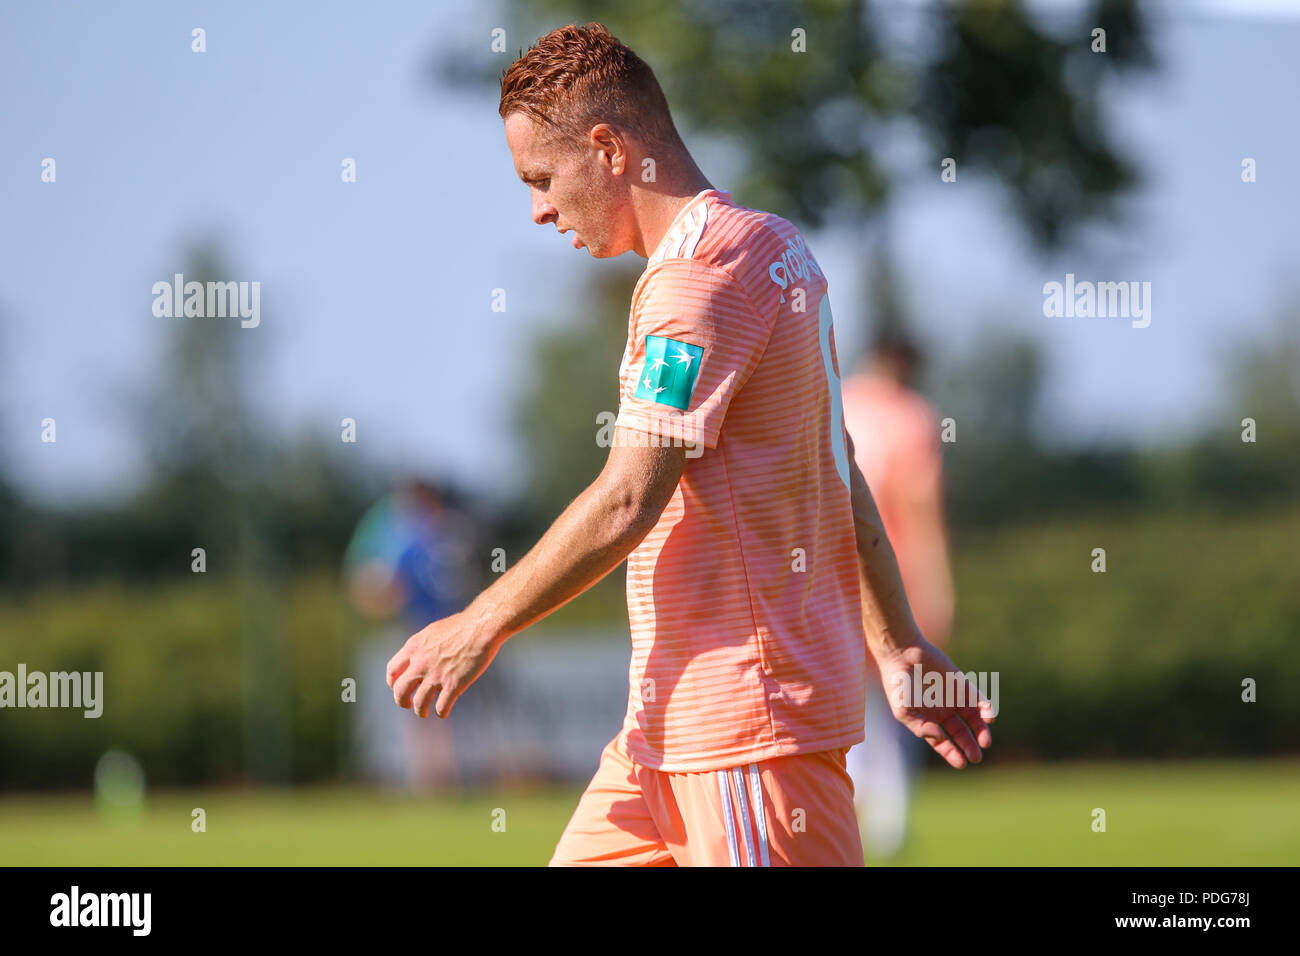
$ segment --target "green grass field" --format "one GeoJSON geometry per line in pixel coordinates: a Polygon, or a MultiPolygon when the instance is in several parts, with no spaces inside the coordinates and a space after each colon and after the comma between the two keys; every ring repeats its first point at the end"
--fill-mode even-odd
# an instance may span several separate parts
{"type": "MultiPolygon", "coordinates": [[[[139,820],[102,818],[87,794],[0,797],[0,865],[544,865],[580,793],[577,789],[492,791],[454,798],[426,799],[345,788],[321,788],[274,792],[180,791],[152,794],[139,820]],[[191,831],[191,810],[206,810],[207,831],[191,831]]],[[[898,864],[925,865],[1293,865],[1300,862],[1300,761],[1084,764],[976,768],[972,771],[928,770],[921,780],[914,808],[914,837],[898,864]],[[1095,806],[1107,811],[1107,832],[1094,833],[1090,824],[1095,806]]]]}

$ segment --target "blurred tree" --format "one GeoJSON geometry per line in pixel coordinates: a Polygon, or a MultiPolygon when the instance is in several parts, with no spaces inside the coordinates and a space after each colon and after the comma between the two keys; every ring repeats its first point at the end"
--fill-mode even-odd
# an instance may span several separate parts
{"type": "MultiPolygon", "coordinates": [[[[208,574],[237,576],[243,612],[241,645],[243,668],[245,766],[250,779],[267,783],[283,782],[289,775],[289,667],[278,602],[285,587],[284,561],[270,534],[277,502],[266,492],[273,486],[275,437],[257,418],[248,398],[255,359],[266,334],[261,324],[256,331],[242,328],[237,318],[177,317],[160,320],[170,325],[161,376],[152,385],[144,419],[146,440],[154,465],[154,480],[142,498],[162,513],[162,526],[195,535],[174,556],[180,564],[189,565],[192,548],[205,548],[208,574]]],[[[229,281],[231,273],[212,240],[193,244],[182,268],[185,284],[229,281]]]]}
{"type": "Polygon", "coordinates": [[[1256,507],[1265,502],[1293,501],[1300,492],[1300,314],[1292,294],[1281,297],[1284,303],[1267,338],[1240,346],[1229,358],[1229,398],[1220,418],[1190,452],[1191,494],[1256,507]],[[1243,440],[1247,418],[1253,423],[1253,441],[1243,440]]]}
{"type": "Polygon", "coordinates": [[[591,306],[583,310],[586,317],[563,329],[542,337],[535,347],[536,361],[530,363],[531,376],[526,382],[515,419],[530,463],[530,479],[526,495],[527,505],[548,523],[600,472],[609,450],[597,444],[598,414],[617,415],[619,403],[618,369],[626,341],[629,303],[638,275],[634,270],[618,267],[602,270],[591,279],[591,306]]]}
{"type": "MultiPolygon", "coordinates": [[[[17,555],[15,546],[22,521],[23,504],[16,490],[9,485],[6,467],[11,457],[7,454],[0,457],[0,582],[9,584],[16,569],[17,555]]],[[[7,349],[8,327],[8,313],[0,308],[0,383],[12,387],[12,378],[8,373],[9,354],[7,349]]],[[[0,395],[0,447],[10,449],[13,438],[9,433],[8,410],[11,406],[8,396],[0,395]]]]}
{"type": "MultiPolygon", "coordinates": [[[[259,331],[243,330],[236,319],[174,317],[154,320],[162,324],[166,347],[159,376],[143,388],[138,414],[154,478],[147,495],[166,527],[187,529],[208,544],[209,556],[219,563],[221,550],[233,554],[241,515],[255,503],[254,488],[264,476],[274,437],[253,425],[254,415],[247,398],[259,331]]],[[[194,242],[184,259],[184,282],[227,282],[229,273],[213,240],[194,242]]]]}
{"type": "Polygon", "coordinates": [[[1294,304],[1294,294],[1283,297],[1286,304],[1278,314],[1268,337],[1241,347],[1231,360],[1231,394],[1229,409],[1235,421],[1230,421],[1229,433],[1234,441],[1240,442],[1240,419],[1248,417],[1255,419],[1260,428],[1280,438],[1294,439],[1300,430],[1300,311],[1294,304]]]}
{"type": "Polygon", "coordinates": [[[0,582],[11,583],[17,568],[18,558],[15,547],[21,522],[21,511],[23,504],[17,493],[11,488],[2,475],[0,475],[0,582]]]}
{"type": "Polygon", "coordinates": [[[955,526],[995,525],[1014,518],[1041,517],[1052,514],[1079,517],[1090,509],[1112,512],[1146,505],[1148,496],[1136,450],[1119,445],[1088,445],[1064,447],[1045,439],[1040,413],[1046,365],[1038,342],[1020,334],[995,334],[985,339],[975,354],[948,367],[937,379],[939,407],[956,410],[956,441],[945,447],[945,489],[948,511],[955,526]]]}
{"type": "MultiPolygon", "coordinates": [[[[245,330],[236,318],[150,318],[164,344],[157,376],[132,385],[124,400],[127,416],[134,421],[147,460],[146,481],[129,499],[69,510],[44,509],[23,520],[15,539],[30,558],[14,569],[20,583],[97,577],[146,578],[190,573],[190,551],[205,546],[212,573],[234,572],[241,567],[242,548],[254,539],[275,565],[337,567],[356,518],[385,485],[355,456],[347,455],[324,433],[305,436],[279,433],[254,404],[260,378],[258,363],[273,341],[273,323],[245,330]]],[[[231,275],[215,240],[199,238],[181,255],[185,281],[225,281],[231,275]]]]}
{"type": "Polygon", "coordinates": [[[1079,15],[1061,21],[1059,34],[1039,30],[1019,0],[982,0],[956,4],[935,4],[934,19],[937,55],[921,68],[910,107],[929,134],[935,155],[952,156],[961,169],[970,166],[990,173],[1006,186],[1019,219],[1044,250],[1065,241],[1071,229],[1094,217],[1118,213],[1115,200],[1137,181],[1135,166],[1113,144],[1102,106],[1101,85],[1127,68],[1150,66],[1154,60],[1145,39],[1145,26],[1136,0],[1096,0],[1083,4],[1079,15]],[[1095,30],[1102,31],[1105,52],[1093,52],[1095,30]]]}
{"type": "MultiPolygon", "coordinates": [[[[538,361],[532,362],[517,408],[515,424],[523,444],[530,477],[522,500],[517,503],[502,530],[508,532],[508,552],[514,554],[531,547],[554,519],[597,476],[610,451],[596,441],[604,423],[617,414],[619,403],[618,369],[626,342],[628,309],[638,272],[621,264],[600,271],[591,279],[591,304],[579,321],[539,338],[533,347],[538,361]]],[[[576,625],[615,618],[625,613],[624,578],[616,572],[599,583],[579,602],[572,602],[549,619],[552,626],[576,625]]]]}

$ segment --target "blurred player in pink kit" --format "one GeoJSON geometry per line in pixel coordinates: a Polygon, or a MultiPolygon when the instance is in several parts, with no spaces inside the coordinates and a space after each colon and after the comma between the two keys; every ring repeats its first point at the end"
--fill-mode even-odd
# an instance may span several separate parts
{"type": "MultiPolygon", "coordinates": [[[[942,466],[939,419],[927,401],[912,388],[920,354],[910,339],[898,334],[878,337],[862,370],[842,380],[845,426],[854,441],[855,459],[869,486],[897,560],[909,604],[922,635],[937,646],[945,646],[952,627],[954,596],[942,502],[942,466]]],[[[893,718],[886,695],[873,664],[868,683],[865,741],[850,751],[847,763],[853,782],[864,845],[872,856],[889,857],[899,850],[906,834],[909,779],[920,754],[914,738],[893,718]]]]}

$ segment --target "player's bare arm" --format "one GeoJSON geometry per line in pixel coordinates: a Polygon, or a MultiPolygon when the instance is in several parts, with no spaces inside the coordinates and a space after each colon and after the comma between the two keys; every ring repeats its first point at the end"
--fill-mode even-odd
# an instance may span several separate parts
{"type": "Polygon", "coordinates": [[[909,607],[894,552],[885,533],[883,523],[866,482],[854,459],[851,440],[848,436],[852,500],[860,572],[859,579],[867,646],[875,659],[894,715],[917,736],[925,739],[939,755],[957,770],[982,760],[982,749],[991,746],[992,738],[987,724],[995,719],[992,707],[965,678],[965,706],[924,706],[898,691],[911,686],[916,668],[922,675],[934,671],[947,675],[958,671],[947,656],[923,637],[909,607]]]}
{"type": "Polygon", "coordinates": [[[388,663],[387,678],[397,704],[426,718],[436,695],[435,714],[446,718],[459,695],[482,674],[506,640],[581,594],[620,564],[653,527],[675,492],[685,467],[685,447],[641,447],[617,427],[614,444],[602,472],[559,516],[535,547],[461,612],[435,622],[413,635],[388,663]]]}

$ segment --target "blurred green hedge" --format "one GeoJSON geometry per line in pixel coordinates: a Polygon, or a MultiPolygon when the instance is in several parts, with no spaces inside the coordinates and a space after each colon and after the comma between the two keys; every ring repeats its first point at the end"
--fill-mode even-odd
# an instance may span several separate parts
{"type": "Polygon", "coordinates": [[[109,746],[124,749],[141,761],[151,785],[241,781],[247,777],[246,745],[265,731],[245,724],[247,714],[269,711],[275,718],[269,736],[287,737],[287,779],[302,781],[337,776],[344,758],[349,715],[341,699],[341,681],[354,673],[347,635],[357,631],[332,576],[322,575],[288,584],[279,594],[259,588],[250,596],[232,580],[197,574],[194,581],[170,582],[153,587],[107,583],[69,593],[52,590],[0,608],[0,670],[15,672],[20,660],[31,671],[103,671],[105,706],[101,717],[87,720],[80,710],[0,709],[0,787],[90,785],[96,760],[109,746]],[[257,636],[275,643],[268,653],[248,654],[245,634],[249,604],[269,608],[272,625],[257,636]],[[274,698],[269,704],[249,698],[255,685],[274,698]],[[266,671],[250,681],[250,656],[266,671]]]}
{"type": "Polygon", "coordinates": [[[995,745],[1002,753],[1042,757],[1176,756],[1300,753],[1300,582],[1300,511],[1290,510],[1273,518],[1190,511],[1136,519],[1090,520],[986,533],[956,541],[958,610],[950,654],[962,669],[998,671],[1001,715],[994,728],[995,745]],[[1093,548],[1105,548],[1106,573],[1092,572],[1093,548]],[[1244,704],[1242,681],[1255,680],[1257,702],[1244,704]]]}
{"type": "MultiPolygon", "coordinates": [[[[1300,727],[1300,561],[1300,509],[1272,519],[1202,513],[1078,521],[965,533],[955,541],[959,614],[949,652],[964,670],[999,671],[1000,716],[994,727],[997,757],[1178,756],[1297,752],[1300,727]],[[1258,702],[1242,703],[1242,679],[1257,680],[1258,702]],[[1107,572],[1092,572],[1092,548],[1106,549],[1107,572]]],[[[244,592],[235,580],[204,576],[150,587],[108,582],[72,592],[49,590],[0,607],[0,670],[103,670],[107,705],[97,721],[72,710],[0,709],[0,787],[88,786],[96,759],[109,747],[121,747],[141,760],[151,785],[234,782],[249,779],[248,745],[260,732],[247,715],[267,711],[266,694],[282,705],[268,709],[285,738],[286,780],[311,781],[346,775],[349,710],[340,700],[341,680],[352,674],[351,636],[362,630],[346,608],[334,576],[320,575],[244,592]],[[251,676],[246,625],[261,620],[259,639],[275,645],[254,656],[264,672],[251,676]]],[[[611,634],[625,634],[625,617],[610,620],[611,634]]]]}

